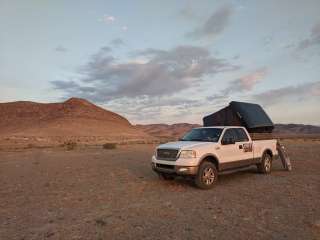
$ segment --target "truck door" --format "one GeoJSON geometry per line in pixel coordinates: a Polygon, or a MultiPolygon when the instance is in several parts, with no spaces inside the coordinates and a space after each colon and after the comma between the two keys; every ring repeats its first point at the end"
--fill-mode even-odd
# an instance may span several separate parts
{"type": "Polygon", "coordinates": [[[234,130],[237,136],[236,140],[236,144],[238,147],[240,151],[239,154],[239,156],[241,156],[240,160],[244,162],[241,163],[244,164],[244,165],[252,163],[253,159],[253,148],[252,141],[250,141],[248,136],[244,129],[240,128],[234,128],[234,130]]]}
{"type": "Polygon", "coordinates": [[[239,148],[236,144],[236,138],[237,136],[235,131],[231,128],[230,128],[226,130],[225,130],[224,134],[221,140],[221,146],[219,151],[219,155],[220,165],[223,169],[225,168],[229,168],[230,163],[239,160],[239,148]]]}
{"type": "MultiPolygon", "coordinates": [[[[247,164],[247,159],[252,160],[253,155],[252,148],[252,144],[250,149],[250,144],[248,136],[244,133],[243,137],[238,129],[239,128],[230,128],[225,131],[223,136],[221,140],[221,145],[219,153],[220,166],[221,170],[230,169],[240,167],[247,164]]],[[[239,129],[243,131],[240,127],[239,129]]]]}

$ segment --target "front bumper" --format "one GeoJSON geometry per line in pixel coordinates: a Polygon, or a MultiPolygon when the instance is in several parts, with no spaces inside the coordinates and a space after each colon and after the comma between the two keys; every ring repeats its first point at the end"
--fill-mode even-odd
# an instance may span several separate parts
{"type": "Polygon", "coordinates": [[[154,171],[158,173],[166,173],[170,174],[186,176],[190,175],[193,176],[197,174],[198,170],[198,166],[186,166],[174,165],[170,162],[171,163],[162,161],[152,161],[151,165],[153,170],[154,171]]]}

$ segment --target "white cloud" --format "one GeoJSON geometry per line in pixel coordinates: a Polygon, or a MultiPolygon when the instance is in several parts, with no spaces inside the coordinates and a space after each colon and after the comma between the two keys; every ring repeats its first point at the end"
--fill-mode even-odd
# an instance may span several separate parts
{"type": "Polygon", "coordinates": [[[259,69],[254,72],[239,78],[240,79],[236,80],[239,86],[240,85],[242,88],[243,89],[249,91],[253,89],[254,86],[258,83],[265,77],[267,73],[267,69],[266,68],[263,68],[259,69]]]}
{"type": "Polygon", "coordinates": [[[105,22],[103,23],[111,24],[116,21],[116,18],[114,16],[110,15],[104,15],[103,17],[98,20],[101,22],[105,22]]]}
{"type": "Polygon", "coordinates": [[[154,49],[147,49],[139,52],[133,60],[120,62],[111,54],[110,48],[106,47],[100,49],[98,53],[94,54],[87,64],[82,67],[81,73],[83,76],[79,85],[75,86],[75,82],[69,81],[52,81],[55,88],[63,90],[67,95],[71,96],[75,95],[90,99],[97,102],[106,102],[112,99],[117,99],[125,97],[130,98],[140,98],[144,96],[155,97],[168,97],[182,91],[193,87],[201,81],[204,76],[213,75],[223,72],[232,71],[239,68],[222,59],[212,56],[208,49],[200,47],[190,46],[178,46],[170,50],[154,49]]]}
{"type": "Polygon", "coordinates": [[[226,88],[222,91],[222,96],[230,95],[231,94],[237,92],[243,92],[252,91],[255,86],[266,76],[267,72],[267,68],[263,67],[258,69],[253,72],[238,78],[230,82],[226,88]]]}
{"type": "Polygon", "coordinates": [[[279,102],[290,101],[291,103],[294,101],[300,101],[313,98],[314,99],[318,99],[320,96],[320,81],[315,81],[317,82],[309,82],[294,86],[289,86],[276,89],[272,89],[258,94],[253,95],[253,100],[254,100],[266,106],[278,104],[279,102]]]}

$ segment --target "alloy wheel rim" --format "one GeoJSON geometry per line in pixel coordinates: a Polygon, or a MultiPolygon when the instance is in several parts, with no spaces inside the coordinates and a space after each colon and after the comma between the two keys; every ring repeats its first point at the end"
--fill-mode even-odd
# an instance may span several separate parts
{"type": "Polygon", "coordinates": [[[210,167],[208,167],[204,169],[203,174],[203,181],[206,185],[210,185],[214,182],[215,178],[215,174],[213,169],[210,167]]]}
{"type": "Polygon", "coordinates": [[[266,157],[265,162],[265,168],[267,172],[269,172],[271,168],[271,159],[268,157],[266,157]]]}

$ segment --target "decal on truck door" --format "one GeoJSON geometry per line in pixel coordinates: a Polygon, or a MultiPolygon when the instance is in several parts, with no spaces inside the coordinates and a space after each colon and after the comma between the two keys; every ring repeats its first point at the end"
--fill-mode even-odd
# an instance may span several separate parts
{"type": "Polygon", "coordinates": [[[253,148],[252,145],[253,147],[252,143],[244,143],[243,146],[243,151],[246,152],[252,152],[253,150],[253,148]]]}

